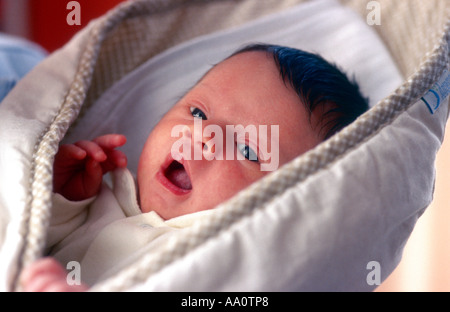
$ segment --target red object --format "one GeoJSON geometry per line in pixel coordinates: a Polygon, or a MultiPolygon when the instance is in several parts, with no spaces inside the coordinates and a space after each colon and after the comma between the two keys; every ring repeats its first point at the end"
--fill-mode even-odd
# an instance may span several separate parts
{"type": "Polygon", "coordinates": [[[51,52],[61,47],[67,42],[79,31],[87,25],[89,21],[102,15],[121,2],[127,0],[79,0],[75,1],[67,0],[34,0],[29,2],[29,6],[30,32],[31,40],[39,44],[48,51],[51,52]],[[80,17],[80,25],[69,25],[68,20],[68,15],[70,20],[75,20],[76,17],[80,17]],[[69,2],[74,2],[75,6],[68,6],[69,2]],[[74,12],[78,6],[79,10],[74,12]],[[80,13],[77,16],[73,14],[80,13]]]}

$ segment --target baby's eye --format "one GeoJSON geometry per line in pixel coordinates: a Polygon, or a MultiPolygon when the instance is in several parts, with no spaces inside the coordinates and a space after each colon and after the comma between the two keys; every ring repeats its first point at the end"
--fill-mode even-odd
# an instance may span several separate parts
{"type": "Polygon", "coordinates": [[[194,107],[190,107],[190,111],[193,117],[197,118],[201,118],[203,120],[207,120],[207,118],[205,114],[198,108],[194,107]]]}
{"type": "Polygon", "coordinates": [[[256,152],[246,144],[238,143],[237,146],[238,149],[243,156],[247,159],[254,162],[259,162],[259,160],[256,152]]]}

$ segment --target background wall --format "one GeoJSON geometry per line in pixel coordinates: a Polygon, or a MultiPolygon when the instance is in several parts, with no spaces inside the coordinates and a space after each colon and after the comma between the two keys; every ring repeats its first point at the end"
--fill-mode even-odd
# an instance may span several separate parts
{"type": "MultiPolygon", "coordinates": [[[[424,214],[419,220],[405,248],[403,259],[398,267],[384,283],[378,287],[376,291],[450,291],[450,147],[450,135],[447,136],[436,160],[437,176],[434,201],[424,214]]],[[[81,8],[81,25],[68,25],[66,19],[71,10],[67,9],[68,0],[0,0],[0,31],[26,38],[39,44],[50,52],[60,47],[93,18],[98,17],[117,4],[127,0],[77,0],[81,8]]],[[[446,129],[450,129],[449,124],[446,129]]]]}
{"type": "Polygon", "coordinates": [[[92,19],[102,15],[111,8],[126,0],[77,0],[80,6],[81,25],[68,25],[67,20],[67,16],[73,11],[72,7],[67,8],[67,4],[72,1],[68,0],[0,0],[0,30],[5,32],[23,37],[38,43],[48,51],[51,52],[60,47],[70,39],[73,35],[84,27],[92,19]]]}
{"type": "Polygon", "coordinates": [[[448,122],[446,129],[446,136],[443,144],[437,156],[436,163],[436,180],[434,198],[432,203],[418,221],[416,226],[405,248],[403,258],[400,264],[384,283],[377,288],[377,291],[421,291],[446,292],[450,291],[450,122],[448,122]]]}

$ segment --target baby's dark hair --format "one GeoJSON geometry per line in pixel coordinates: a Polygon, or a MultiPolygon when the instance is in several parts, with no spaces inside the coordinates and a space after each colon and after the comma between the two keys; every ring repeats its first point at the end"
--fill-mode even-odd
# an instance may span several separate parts
{"type": "Polygon", "coordinates": [[[261,51],[266,52],[272,55],[276,64],[280,71],[281,78],[293,88],[299,97],[306,106],[307,111],[311,114],[316,108],[321,106],[330,108],[322,114],[321,129],[325,131],[324,139],[327,139],[354,121],[354,120],[368,109],[368,99],[364,98],[360,92],[359,87],[354,81],[350,81],[344,73],[334,65],[329,63],[319,55],[292,48],[275,45],[265,44],[251,44],[233,53],[232,56],[240,53],[254,51],[261,51]]]}

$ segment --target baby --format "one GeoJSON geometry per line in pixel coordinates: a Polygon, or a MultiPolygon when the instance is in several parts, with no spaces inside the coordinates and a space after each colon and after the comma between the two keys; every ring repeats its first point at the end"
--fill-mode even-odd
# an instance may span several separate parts
{"type": "Polygon", "coordinates": [[[245,47],[213,67],[190,91],[167,112],[150,134],[144,146],[138,165],[136,184],[130,172],[126,169],[127,159],[124,153],[117,149],[127,141],[121,134],[108,134],[89,141],[81,141],[74,144],[61,146],[54,160],[54,196],[51,225],[48,236],[48,257],[35,262],[23,271],[21,281],[25,291],[82,291],[110,274],[114,268],[124,264],[130,254],[148,246],[153,250],[164,243],[163,237],[189,225],[213,211],[215,207],[270,172],[261,170],[261,166],[269,160],[263,151],[276,152],[278,161],[282,165],[314,147],[353,121],[368,108],[367,100],[361,96],[358,86],[347,79],[346,75],[317,55],[286,47],[258,44],[245,47]],[[236,152],[242,154],[242,159],[208,158],[206,153],[224,154],[230,140],[213,140],[208,135],[193,135],[195,126],[201,121],[201,127],[214,126],[225,130],[227,125],[266,125],[271,129],[276,129],[277,140],[264,140],[256,142],[247,136],[233,136],[236,152]],[[184,144],[182,151],[173,147],[180,140],[170,134],[178,125],[184,125],[182,135],[193,148],[200,147],[203,155],[200,159],[191,158],[184,144]],[[61,264],[67,265],[71,260],[80,263],[85,284],[71,286],[67,281],[67,273],[61,264]],[[112,176],[112,186],[103,181],[103,175],[110,172],[112,176]]]}

